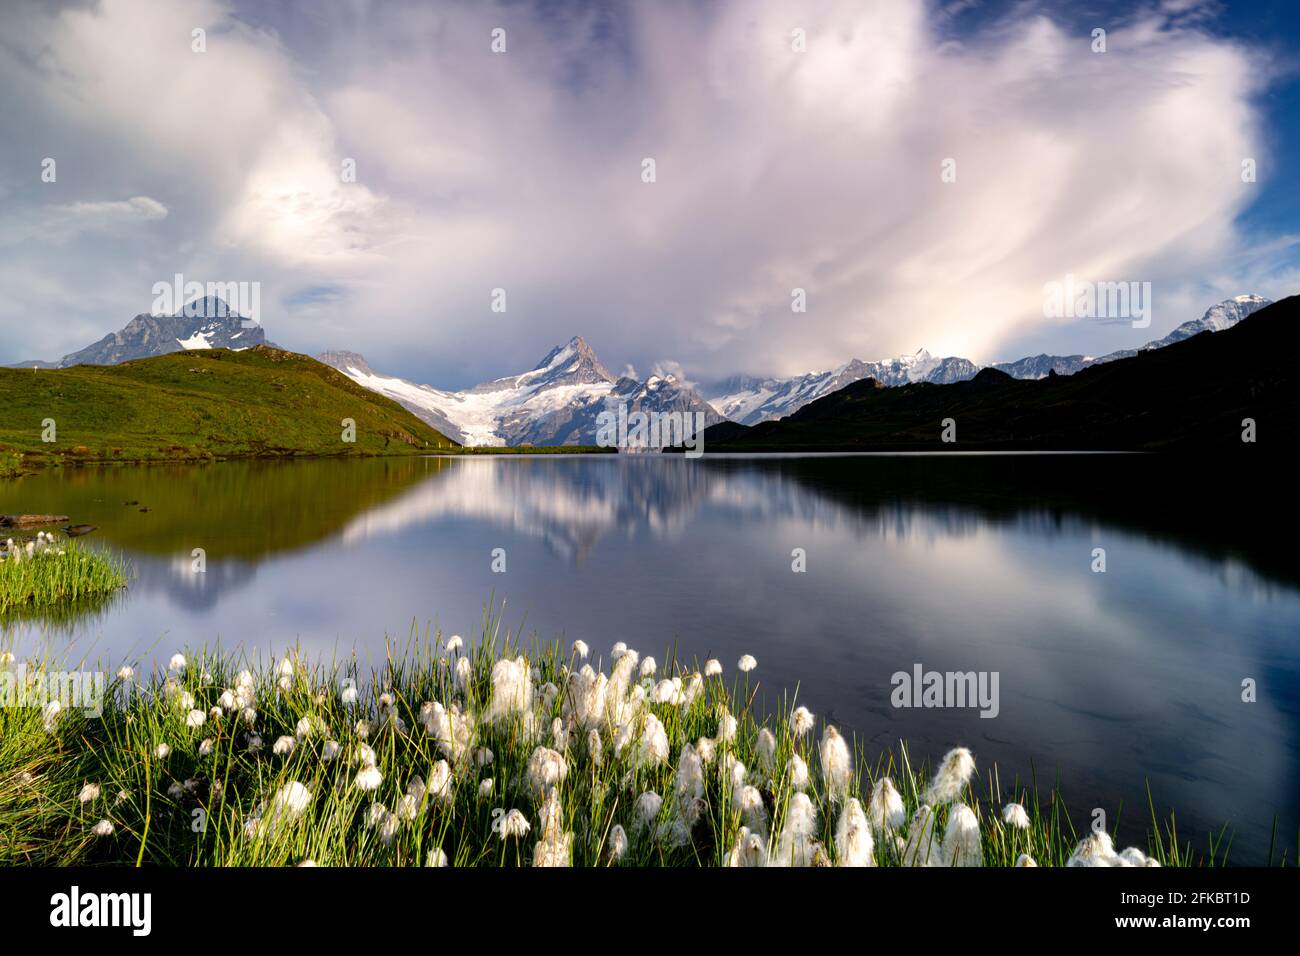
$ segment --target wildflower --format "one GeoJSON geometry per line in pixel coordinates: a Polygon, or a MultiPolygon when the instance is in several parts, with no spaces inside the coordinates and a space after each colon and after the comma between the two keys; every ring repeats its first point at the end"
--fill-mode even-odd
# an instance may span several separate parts
{"type": "Polygon", "coordinates": [[[529,785],[537,796],[543,796],[564,779],[568,769],[564,756],[557,751],[539,746],[533,752],[528,762],[527,772],[529,785]]]}
{"type": "Polygon", "coordinates": [[[176,703],[179,709],[184,710],[188,710],[192,709],[195,702],[193,695],[187,691],[181,691],[176,698],[176,703]]]}
{"type": "Polygon", "coordinates": [[[169,670],[175,673],[179,674],[185,671],[187,664],[186,658],[181,653],[176,653],[169,659],[169,670]]]}
{"type": "Polygon", "coordinates": [[[132,667],[123,665],[117,672],[116,675],[119,680],[125,682],[131,680],[134,676],[134,670],[132,667]]]}
{"type": "Polygon", "coordinates": [[[336,741],[332,740],[328,740],[323,743],[321,755],[323,760],[327,761],[331,761],[335,759],[341,750],[341,745],[336,741]]]}
{"type": "Polygon", "coordinates": [[[868,806],[868,819],[875,830],[881,832],[900,828],[906,820],[906,814],[901,796],[889,777],[882,777],[874,786],[868,806]]]}
{"type": "Polygon", "coordinates": [[[447,856],[441,847],[435,847],[429,851],[426,857],[425,866],[438,868],[447,867],[449,863],[447,856]]]}
{"type": "Polygon", "coordinates": [[[295,864],[295,868],[313,868],[318,866],[312,859],[305,859],[295,864]]]}
{"type": "Polygon", "coordinates": [[[188,712],[186,719],[186,726],[191,729],[196,729],[200,728],[204,725],[207,716],[204,711],[195,709],[188,712]]]}
{"type": "Polygon", "coordinates": [[[214,738],[205,738],[200,744],[198,750],[199,756],[204,757],[210,756],[214,748],[214,738]]]}
{"type": "Polygon", "coordinates": [[[855,798],[849,798],[846,802],[836,829],[835,841],[838,863],[840,867],[868,867],[874,865],[873,840],[870,825],[859,801],[855,798]]]}
{"type": "Polygon", "coordinates": [[[1153,858],[1146,855],[1143,851],[1136,847],[1130,847],[1119,853],[1119,858],[1124,866],[1143,867],[1160,867],[1159,862],[1153,858]]]}
{"type": "Polygon", "coordinates": [[[641,794],[634,803],[634,828],[643,829],[649,826],[658,816],[663,804],[663,798],[650,790],[641,794]]]}
{"type": "Polygon", "coordinates": [[[666,729],[660,720],[653,714],[647,713],[644,717],[641,735],[636,752],[636,765],[643,767],[655,766],[667,762],[669,754],[669,745],[666,729]]]}
{"type": "Polygon", "coordinates": [[[84,804],[98,799],[101,793],[101,789],[100,785],[92,783],[88,783],[83,786],[78,797],[79,803],[84,804]]]}
{"type": "Polygon", "coordinates": [[[322,733],[326,730],[324,723],[320,718],[308,715],[301,718],[297,723],[295,729],[295,733],[298,740],[302,740],[314,735],[322,733]]]}
{"type": "Polygon", "coordinates": [[[1094,831],[1079,843],[1066,864],[1067,867],[1106,867],[1123,866],[1122,862],[1115,852],[1110,836],[1103,831],[1094,831]]]}
{"type": "Polygon", "coordinates": [[[681,752],[675,780],[675,789],[679,805],[702,798],[705,791],[704,771],[703,764],[693,745],[685,744],[681,752]]]}
{"type": "Polygon", "coordinates": [[[643,677],[652,677],[656,674],[657,668],[657,664],[655,658],[651,656],[647,656],[642,661],[640,667],[640,675],[643,677]]]}
{"type": "Polygon", "coordinates": [[[496,826],[500,839],[504,840],[511,837],[522,838],[532,828],[525,816],[517,809],[512,809],[502,816],[499,808],[493,813],[497,820],[496,826]]]}
{"type": "Polygon", "coordinates": [[[964,804],[955,804],[950,811],[942,846],[942,856],[944,864],[951,867],[978,867],[983,865],[982,851],[978,819],[972,810],[964,804]]]}
{"type": "Polygon", "coordinates": [[[934,833],[935,818],[933,809],[927,804],[921,804],[914,814],[909,828],[907,841],[901,853],[903,865],[914,867],[928,867],[938,865],[940,847],[934,833]]]}
{"type": "Polygon", "coordinates": [[[397,833],[400,821],[395,815],[391,813],[381,804],[376,803],[371,805],[367,820],[368,827],[375,829],[381,842],[387,845],[392,843],[397,833]]]}
{"type": "Polygon", "coordinates": [[[846,743],[835,727],[826,725],[820,746],[820,759],[823,776],[830,798],[838,801],[846,797],[853,779],[852,758],[846,743]]]}
{"type": "Polygon", "coordinates": [[[751,832],[748,827],[742,826],[739,831],[736,842],[728,857],[727,867],[762,867],[767,865],[767,850],[762,834],[751,832]]]}
{"type": "Polygon", "coordinates": [[[614,644],[611,651],[611,657],[616,661],[626,654],[628,649],[626,643],[621,641],[614,644]]]}
{"type": "Polygon", "coordinates": [[[367,739],[370,733],[370,725],[369,721],[363,719],[356,722],[353,729],[355,735],[362,740],[367,739]]]}
{"type": "Polygon", "coordinates": [[[427,789],[432,798],[449,804],[453,798],[451,765],[445,760],[440,760],[434,765],[427,789]]]}
{"type": "Polygon", "coordinates": [[[611,828],[608,846],[608,858],[611,863],[619,863],[627,853],[629,842],[626,832],[621,825],[616,824],[611,828]]]}
{"type": "Polygon", "coordinates": [[[282,676],[277,679],[277,685],[282,692],[287,693],[292,690],[293,680],[291,676],[282,676]]]}
{"type": "Polygon", "coordinates": [[[61,703],[57,700],[51,700],[46,705],[43,712],[43,725],[46,732],[53,732],[56,726],[61,713],[62,707],[61,703]]]}
{"type": "Polygon", "coordinates": [[[375,752],[372,748],[365,744],[360,744],[356,749],[356,761],[362,766],[374,766],[377,762],[377,757],[375,752]]]}
{"type": "Polygon", "coordinates": [[[745,654],[739,660],[737,666],[741,672],[747,673],[756,668],[757,664],[756,659],[751,655],[745,654]]]}
{"type": "Polygon", "coordinates": [[[658,704],[677,705],[683,701],[682,683],[680,678],[664,679],[656,685],[651,699],[658,704]]]}
{"type": "Polygon", "coordinates": [[[719,720],[716,740],[721,742],[734,740],[737,732],[738,723],[735,717],[728,712],[724,712],[719,720]]]}
{"type": "Polygon", "coordinates": [[[692,673],[686,686],[680,695],[680,704],[685,707],[690,707],[703,691],[703,678],[699,671],[692,673]]]}
{"type": "Polygon", "coordinates": [[[533,689],[529,665],[524,657],[513,659],[503,659],[496,662],[491,671],[492,693],[491,703],[484,718],[490,722],[497,722],[514,716],[527,714],[532,705],[533,689]]]}
{"type": "Polygon", "coordinates": [[[397,810],[396,815],[399,820],[408,821],[414,820],[418,813],[421,805],[421,798],[412,793],[408,793],[401,796],[397,803],[397,810]]]}
{"type": "Polygon", "coordinates": [[[704,674],[705,677],[721,675],[722,671],[722,664],[716,659],[710,659],[705,663],[704,674]]]}
{"type": "Polygon", "coordinates": [[[778,866],[803,867],[812,865],[822,848],[815,838],[817,809],[805,793],[796,793],[791,796],[786,812],[785,822],[780,837],[773,863],[778,866]]]}
{"type": "Polygon", "coordinates": [[[494,755],[491,749],[485,747],[474,750],[473,759],[475,764],[480,767],[491,765],[494,760],[494,755]]]}
{"type": "Polygon", "coordinates": [[[275,742],[273,746],[273,753],[277,755],[291,755],[296,746],[296,742],[295,738],[287,736],[280,736],[275,742]]]}
{"type": "Polygon", "coordinates": [[[293,661],[287,657],[281,660],[277,668],[277,672],[280,677],[293,677],[295,672],[295,667],[293,661]]]}
{"type": "Polygon", "coordinates": [[[169,745],[165,743],[159,743],[154,749],[154,754],[157,759],[161,760],[165,759],[170,755],[171,749],[169,745]]]}
{"type": "Polygon", "coordinates": [[[468,688],[472,679],[472,667],[467,657],[458,657],[454,670],[456,686],[462,690],[468,688]]]}
{"type": "Polygon", "coordinates": [[[815,727],[815,717],[805,706],[800,706],[793,711],[790,717],[790,726],[793,733],[796,737],[801,737],[809,733],[815,727]]]}
{"type": "Polygon", "coordinates": [[[185,793],[185,787],[179,782],[173,782],[169,787],[167,792],[170,797],[176,800],[182,799],[185,793]]]}
{"type": "Polygon", "coordinates": [[[494,782],[493,778],[486,778],[480,782],[477,793],[480,800],[484,800],[491,797],[493,790],[494,782]]]}
{"type": "Polygon", "coordinates": [[[449,654],[459,651],[463,646],[462,636],[454,635],[448,639],[445,645],[445,649],[449,654]]]}
{"type": "Polygon", "coordinates": [[[108,819],[102,819],[94,825],[91,830],[92,834],[97,837],[107,837],[112,835],[114,831],[114,826],[108,819]]]}
{"type": "Polygon", "coordinates": [[[214,706],[209,712],[210,717],[215,720],[218,720],[225,714],[222,708],[218,706],[214,706]]]}
{"type": "Polygon", "coordinates": [[[350,707],[356,704],[358,697],[358,690],[354,684],[350,683],[343,688],[341,695],[341,701],[344,706],[350,707]]]}
{"type": "Polygon", "coordinates": [[[551,733],[553,746],[558,751],[563,752],[568,749],[569,739],[569,733],[562,718],[558,717],[553,719],[551,726],[551,733]]]}
{"type": "Polygon", "coordinates": [[[1015,827],[1019,829],[1029,829],[1030,822],[1025,808],[1019,803],[1012,802],[1003,807],[1002,816],[1003,820],[1007,825],[1015,827]]]}
{"type": "Polygon", "coordinates": [[[932,804],[950,803],[958,799],[970,780],[975,768],[974,760],[969,750],[965,748],[955,748],[945,755],[935,776],[923,798],[924,802],[932,804]]]}
{"type": "Polygon", "coordinates": [[[602,763],[602,740],[599,732],[594,728],[588,731],[587,738],[587,750],[588,756],[594,767],[599,768],[602,763]]]}
{"type": "Polygon", "coordinates": [[[242,709],[240,715],[241,719],[246,726],[251,727],[255,724],[257,717],[257,712],[253,707],[249,706],[242,709]]]}
{"type": "Polygon", "coordinates": [[[130,791],[124,790],[120,790],[116,795],[114,799],[114,806],[119,805],[129,800],[131,796],[130,791]]]}
{"type": "Polygon", "coordinates": [[[736,793],[734,801],[741,814],[744,825],[754,832],[766,834],[768,827],[768,817],[761,793],[758,788],[751,785],[747,785],[740,788],[736,793]]]}
{"type": "Polygon", "coordinates": [[[572,651],[579,659],[586,660],[589,655],[589,647],[583,640],[575,640],[572,645],[572,651]]]}
{"type": "Polygon", "coordinates": [[[571,832],[557,834],[541,841],[535,845],[533,861],[533,867],[570,867],[571,859],[573,836],[571,832]]]}
{"type": "Polygon", "coordinates": [[[247,743],[247,748],[250,753],[257,753],[262,749],[263,743],[262,738],[256,734],[250,734],[247,743]]]}
{"type": "Polygon", "coordinates": [[[1015,862],[1014,866],[1018,868],[1023,867],[1037,867],[1036,863],[1030,855],[1021,853],[1015,862]]]}
{"type": "Polygon", "coordinates": [[[791,780],[791,786],[797,791],[803,791],[809,784],[809,772],[806,762],[796,753],[791,756],[788,765],[788,770],[791,780]]]}
{"type": "Polygon", "coordinates": [[[370,792],[376,790],[382,782],[383,778],[382,773],[373,765],[365,765],[357,774],[354,779],[354,787],[364,792],[370,792]]]}
{"type": "Polygon", "coordinates": [[[700,737],[696,743],[696,750],[700,757],[703,764],[707,766],[711,764],[715,758],[716,754],[716,746],[714,741],[710,738],[700,737]]]}

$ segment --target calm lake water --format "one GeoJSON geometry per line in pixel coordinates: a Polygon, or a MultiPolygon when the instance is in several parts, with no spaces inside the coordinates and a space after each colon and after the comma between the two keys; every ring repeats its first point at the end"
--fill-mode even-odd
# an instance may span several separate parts
{"type": "Polygon", "coordinates": [[[1005,791],[1014,779],[1060,780],[1078,827],[1100,806],[1132,841],[1149,820],[1147,786],[1159,811],[1177,810],[1179,834],[1203,850],[1209,830],[1229,823],[1234,863],[1264,862],[1276,816],[1279,846],[1294,858],[1300,809],[1300,568],[1268,516],[1292,513],[1282,490],[1242,478],[1243,494],[1183,464],[1120,456],[898,456],[663,459],[603,456],[237,463],[55,471],[0,485],[0,512],[56,512],[100,528],[90,539],[127,554],[135,569],[130,589],[105,607],[60,621],[12,619],[2,625],[23,652],[47,649],[97,662],[162,662],[177,648],[218,642],[266,655],[296,643],[313,653],[381,660],[386,635],[404,641],[414,621],[471,637],[490,601],[505,602],[505,625],[545,639],[584,639],[604,658],[619,639],[663,662],[673,645],[682,659],[720,657],[731,673],[741,653],[756,655],[763,697],[794,693],[818,715],[851,729],[872,756],[906,738],[914,761],[935,760],[951,745],[969,745],[983,771],[996,764],[1005,791]],[[927,670],[998,672],[999,714],[982,720],[975,709],[901,709],[891,706],[891,675],[920,665],[927,670]],[[206,549],[207,573],[191,572],[193,548],[206,549]],[[1246,677],[1257,681],[1258,701],[1241,701],[1246,677]],[[506,573],[491,571],[493,549],[505,549],[506,573]],[[806,572],[792,572],[793,549],[806,552],[806,572]],[[1092,571],[1095,548],[1105,548],[1106,573],[1092,571]]]}

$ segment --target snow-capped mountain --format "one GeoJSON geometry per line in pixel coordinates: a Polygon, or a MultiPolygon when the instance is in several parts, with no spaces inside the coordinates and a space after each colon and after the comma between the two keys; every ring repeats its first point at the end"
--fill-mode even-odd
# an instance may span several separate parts
{"type": "MultiPolygon", "coordinates": [[[[707,400],[728,419],[746,425],[785,417],[814,400],[869,376],[887,387],[920,382],[948,384],[973,378],[982,367],[960,356],[936,359],[923,349],[913,355],[876,362],[865,362],[855,359],[837,369],[788,378],[733,377],[702,391],[707,400]]],[[[1036,379],[1050,374],[1070,375],[1092,365],[1136,355],[1139,351],[1160,348],[1205,331],[1222,331],[1272,302],[1258,295],[1240,295],[1212,306],[1201,318],[1183,323],[1162,338],[1148,343],[1140,349],[1118,350],[1099,357],[1080,355],[1037,355],[990,366],[1015,378],[1036,379]]]]}
{"type": "Polygon", "coordinates": [[[462,391],[447,391],[374,372],[362,357],[353,352],[326,352],[316,357],[365,387],[396,400],[416,415],[454,440],[471,446],[596,444],[598,414],[626,402],[630,411],[703,411],[706,427],[723,420],[692,388],[671,375],[652,376],[644,382],[628,377],[615,378],[581,337],[575,337],[566,344],[555,348],[530,371],[493,380],[462,391]]]}
{"type": "Polygon", "coordinates": [[[231,310],[221,298],[207,297],[195,301],[174,316],[138,314],[120,331],[108,335],[92,345],[67,355],[55,362],[32,361],[16,363],[14,367],[65,368],[81,364],[107,365],[186,350],[214,348],[244,349],[265,343],[265,333],[260,325],[250,322],[231,310]]]}
{"type": "Polygon", "coordinates": [[[935,358],[923,349],[912,355],[874,362],[866,362],[856,359],[834,370],[810,373],[792,378],[761,378],[738,376],[726,380],[703,392],[708,401],[728,419],[747,425],[788,415],[809,402],[870,376],[888,387],[922,381],[946,384],[972,377],[979,369],[968,360],[956,357],[935,358]]]}

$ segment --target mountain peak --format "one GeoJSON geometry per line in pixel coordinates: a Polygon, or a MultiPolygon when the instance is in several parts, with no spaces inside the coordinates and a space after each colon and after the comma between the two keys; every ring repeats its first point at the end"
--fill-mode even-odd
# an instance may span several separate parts
{"type": "Polygon", "coordinates": [[[349,368],[366,375],[375,375],[364,356],[356,352],[345,350],[327,350],[315,356],[316,360],[346,373],[349,368]]]}

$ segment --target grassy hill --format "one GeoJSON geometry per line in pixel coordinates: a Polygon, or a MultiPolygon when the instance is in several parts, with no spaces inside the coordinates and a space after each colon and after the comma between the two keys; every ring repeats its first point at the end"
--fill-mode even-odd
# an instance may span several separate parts
{"type": "Polygon", "coordinates": [[[1085,369],[1073,375],[1021,381],[990,368],[968,381],[945,385],[924,383],[888,388],[871,379],[863,379],[807,405],[786,418],[749,427],[726,423],[705,430],[705,449],[712,451],[838,450],[891,451],[1038,450],[1290,450],[1300,436],[1300,375],[1295,371],[1300,350],[1300,297],[1291,297],[1266,307],[1226,331],[1202,334],[1165,347],[1085,369]],[[1242,443],[1242,420],[1256,421],[1257,443],[1242,443]],[[943,420],[951,418],[956,424],[956,443],[942,442],[943,420]]]}
{"type": "Polygon", "coordinates": [[[21,454],[23,467],[72,462],[187,460],[417,454],[458,449],[458,445],[393,402],[359,386],[340,373],[306,356],[262,346],[239,352],[218,349],[183,352],[107,366],[81,366],[65,369],[0,369],[0,474],[14,469],[21,454]],[[57,442],[43,442],[43,420],[54,419],[57,442]],[[355,443],[343,442],[343,419],[355,421],[355,443]]]}

